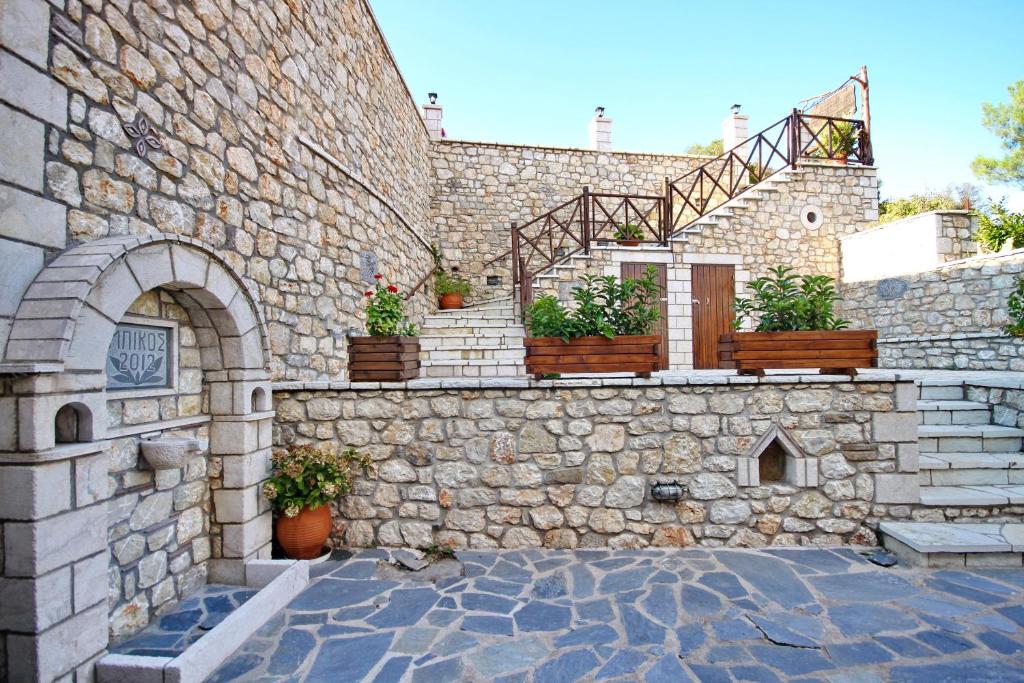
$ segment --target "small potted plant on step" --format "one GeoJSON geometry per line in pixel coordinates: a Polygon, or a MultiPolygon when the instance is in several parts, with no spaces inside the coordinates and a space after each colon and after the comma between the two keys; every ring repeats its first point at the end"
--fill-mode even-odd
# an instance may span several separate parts
{"type": "Polygon", "coordinates": [[[618,224],[618,225],[613,233],[613,237],[621,246],[632,247],[639,245],[644,236],[642,230],[639,225],[631,223],[618,224]]]}
{"type": "Polygon", "coordinates": [[[312,559],[321,555],[332,526],[329,501],[346,494],[351,490],[353,473],[357,468],[367,473],[371,464],[369,456],[358,453],[354,448],[348,448],[339,454],[309,445],[292,445],[273,454],[273,473],[262,489],[264,496],[279,513],[276,525],[276,538],[288,557],[294,559],[312,559]]]}
{"type": "Polygon", "coordinates": [[[545,376],[564,373],[598,374],[603,373],[632,372],[644,377],[661,368],[662,335],[653,334],[656,324],[661,318],[658,302],[660,288],[653,268],[649,268],[643,278],[619,280],[613,276],[582,276],[583,284],[573,289],[574,309],[569,311],[552,295],[541,295],[527,310],[527,326],[531,335],[524,340],[527,372],[539,379],[545,376]]]}
{"type": "Polygon", "coordinates": [[[823,142],[813,156],[832,160],[846,166],[849,156],[853,153],[857,139],[857,131],[852,122],[846,121],[831,122],[823,130],[826,134],[823,142]]]}
{"type": "Polygon", "coordinates": [[[452,268],[451,273],[440,269],[435,276],[435,285],[440,310],[463,309],[464,299],[471,293],[471,286],[469,280],[459,275],[456,268],[452,268]]]}
{"type": "Polygon", "coordinates": [[[770,275],[756,279],[747,285],[752,291],[750,298],[737,298],[734,307],[737,317],[733,325],[737,330],[747,321],[755,321],[755,331],[720,335],[718,350],[720,368],[736,368],[741,375],[764,375],[764,369],[820,368],[821,374],[847,374],[855,377],[857,367],[877,367],[877,330],[848,330],[849,322],[834,315],[834,306],[838,296],[831,277],[820,275],[795,275],[790,268],[780,266],[772,269],[770,275]]]}
{"type": "Polygon", "coordinates": [[[404,301],[396,285],[383,285],[383,275],[375,274],[375,289],[366,291],[367,307],[367,329],[369,336],[349,336],[348,368],[350,381],[403,381],[416,378],[419,373],[419,354],[420,348],[416,326],[405,320],[404,301]]]}

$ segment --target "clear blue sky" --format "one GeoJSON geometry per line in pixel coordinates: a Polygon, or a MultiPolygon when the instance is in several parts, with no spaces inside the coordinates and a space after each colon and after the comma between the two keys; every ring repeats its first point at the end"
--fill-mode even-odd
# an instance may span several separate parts
{"type": "MultiPolygon", "coordinates": [[[[741,103],[755,132],[779,119],[800,100],[836,86],[865,63],[869,68],[875,153],[885,197],[944,188],[951,183],[975,182],[968,165],[977,153],[996,154],[999,142],[980,125],[980,103],[1007,100],[1006,86],[1024,77],[1024,0],[840,2],[722,2],[566,0],[370,0],[406,80],[420,104],[428,91],[437,91],[444,106],[444,125],[450,138],[561,146],[586,146],[586,124],[598,104],[614,119],[613,147],[620,150],[678,153],[693,143],[720,137],[720,123],[732,103],[741,103]]],[[[1024,206],[1024,195],[1004,186],[989,191],[1024,206]]]]}

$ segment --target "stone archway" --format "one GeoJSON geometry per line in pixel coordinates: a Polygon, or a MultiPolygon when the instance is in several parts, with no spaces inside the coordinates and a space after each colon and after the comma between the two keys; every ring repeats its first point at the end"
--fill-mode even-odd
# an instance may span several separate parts
{"type": "MultiPolygon", "coordinates": [[[[221,486],[212,493],[213,511],[209,521],[219,524],[220,538],[209,564],[209,577],[218,582],[245,583],[245,562],[270,557],[271,513],[260,501],[259,486],[269,473],[272,419],[269,345],[265,322],[253,291],[210,246],[178,234],[101,239],[69,249],[40,271],[20,302],[0,366],[0,417],[9,416],[15,433],[0,435],[0,518],[6,539],[5,595],[11,585],[32,617],[10,628],[8,640],[18,651],[8,653],[9,660],[23,663],[25,677],[50,681],[106,649],[109,619],[105,576],[110,557],[107,508],[109,465],[106,450],[115,436],[107,427],[107,352],[118,324],[142,294],[158,290],[187,312],[208,397],[209,453],[221,462],[221,486]],[[56,591],[67,598],[68,610],[58,615],[46,607],[56,591]],[[97,590],[79,589],[94,583],[97,590]]],[[[161,432],[165,426],[157,423],[149,433],[161,432]]]]}

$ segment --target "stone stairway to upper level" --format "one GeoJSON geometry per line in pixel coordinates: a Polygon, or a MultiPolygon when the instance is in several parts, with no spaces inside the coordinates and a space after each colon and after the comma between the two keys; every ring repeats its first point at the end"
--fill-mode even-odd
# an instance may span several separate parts
{"type": "Polygon", "coordinates": [[[439,310],[425,318],[420,335],[422,376],[430,378],[455,377],[504,377],[525,375],[524,328],[516,322],[512,298],[502,298],[478,303],[462,309],[452,310],[439,310]]]}
{"type": "Polygon", "coordinates": [[[1024,506],[1024,428],[996,424],[990,404],[969,400],[963,379],[919,379],[918,432],[920,479],[920,507],[913,522],[881,522],[880,527],[885,545],[910,562],[930,566],[1021,566],[1024,549],[1024,523],[1019,522],[1023,507],[1012,513],[1013,506],[1024,506]],[[970,511],[945,522],[946,511],[970,511]]]}

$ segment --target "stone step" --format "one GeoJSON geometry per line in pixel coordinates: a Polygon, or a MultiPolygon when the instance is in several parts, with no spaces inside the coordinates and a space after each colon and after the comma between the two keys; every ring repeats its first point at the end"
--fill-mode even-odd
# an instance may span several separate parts
{"type": "Polygon", "coordinates": [[[918,401],[917,406],[920,424],[931,425],[966,425],[989,424],[992,415],[987,404],[976,402],[960,400],[939,400],[923,399],[918,401]]]}
{"type": "Polygon", "coordinates": [[[512,321],[514,314],[512,309],[503,310],[497,309],[482,311],[468,311],[464,309],[457,312],[451,312],[432,314],[424,317],[423,327],[438,326],[448,326],[459,323],[468,324],[478,321],[486,321],[499,320],[512,321]]]}
{"type": "Polygon", "coordinates": [[[937,567],[1020,567],[1024,561],[1024,523],[976,523],[901,522],[883,521],[878,525],[883,546],[898,556],[903,563],[912,566],[937,567]]]}
{"type": "Polygon", "coordinates": [[[1024,485],[961,485],[959,486],[928,486],[920,489],[920,500],[923,505],[938,507],[983,507],[1024,504],[1024,485]]]}
{"type": "Polygon", "coordinates": [[[484,335],[432,335],[420,337],[420,350],[475,347],[486,348],[523,348],[523,333],[516,335],[500,335],[496,334],[484,335]]]}
{"type": "Polygon", "coordinates": [[[431,378],[472,377],[514,377],[525,376],[525,367],[517,365],[497,365],[493,364],[483,365],[472,365],[460,360],[458,363],[453,365],[445,364],[433,364],[425,365],[421,363],[421,376],[431,378]]]}
{"type": "Polygon", "coordinates": [[[482,348],[478,347],[472,348],[461,347],[463,348],[438,349],[420,353],[421,362],[455,361],[460,360],[521,360],[525,358],[525,351],[521,349],[482,348]]]}
{"type": "Polygon", "coordinates": [[[918,398],[924,400],[961,400],[965,399],[963,381],[952,379],[947,380],[937,379],[933,379],[922,382],[919,386],[919,393],[918,398]]]}
{"type": "Polygon", "coordinates": [[[1024,470],[1024,453],[1018,452],[997,453],[993,452],[954,452],[944,453],[922,452],[919,458],[920,469],[939,470],[980,469],[1019,469],[1024,470]]]}
{"type": "Polygon", "coordinates": [[[1011,452],[1020,450],[1024,436],[1024,430],[998,425],[978,424],[980,425],[922,425],[918,426],[919,447],[922,452],[940,453],[959,452],[1011,452]]]}

